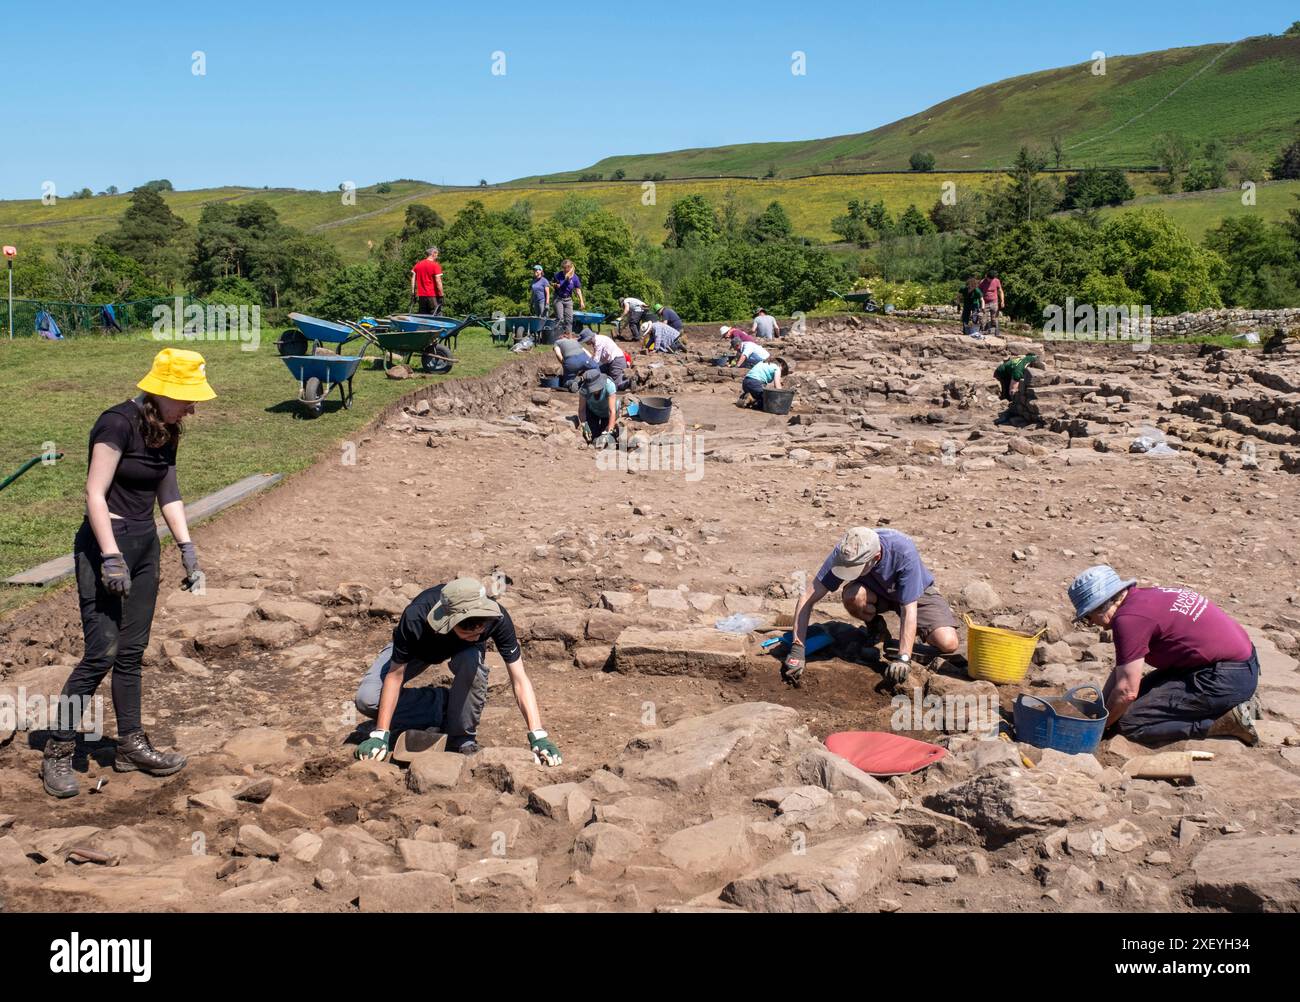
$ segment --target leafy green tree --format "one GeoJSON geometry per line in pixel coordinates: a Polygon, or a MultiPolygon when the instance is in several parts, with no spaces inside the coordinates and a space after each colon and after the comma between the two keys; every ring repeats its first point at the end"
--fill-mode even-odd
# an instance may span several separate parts
{"type": "Polygon", "coordinates": [[[705,274],[695,274],[686,279],[674,290],[673,299],[675,307],[680,314],[704,321],[747,320],[753,312],[751,299],[744,287],[734,279],[713,277],[705,274]]]}
{"type": "Polygon", "coordinates": [[[407,206],[400,238],[404,241],[423,233],[428,233],[445,229],[446,224],[437,211],[430,207],[417,203],[412,203],[407,206]]]}
{"type": "Polygon", "coordinates": [[[704,195],[694,194],[676,200],[670,206],[664,226],[668,233],[664,246],[681,247],[691,242],[710,243],[719,236],[719,221],[713,206],[704,195]]]}
{"type": "Polygon", "coordinates": [[[188,253],[187,239],[189,227],[173,213],[155,189],[141,186],[132,192],[131,199],[116,228],[99,236],[95,244],[140,263],[146,273],[169,287],[181,277],[185,268],[184,256],[188,253]]]}
{"type": "Polygon", "coordinates": [[[1157,181],[1157,187],[1164,193],[1173,193],[1181,190],[1184,178],[1191,165],[1192,159],[1192,149],[1187,139],[1179,133],[1166,132],[1157,137],[1153,150],[1153,155],[1158,166],[1165,172],[1165,176],[1157,181]]]}
{"type": "Polygon", "coordinates": [[[1078,173],[1072,174],[1066,179],[1061,208],[1066,209],[1091,209],[1106,205],[1118,205],[1133,198],[1135,194],[1124,172],[1118,168],[1089,167],[1078,173]]]}
{"type": "Polygon", "coordinates": [[[173,183],[166,179],[160,179],[147,182],[136,187],[135,191],[144,190],[152,191],[156,193],[166,191],[174,191],[173,183]]]}
{"type": "Polygon", "coordinates": [[[1119,214],[1104,224],[1097,240],[1098,272],[1119,276],[1140,298],[1136,302],[1151,306],[1155,313],[1166,315],[1222,306],[1218,287],[1225,265],[1219,254],[1196,245],[1161,209],[1143,209],[1119,214]]]}
{"type": "Polygon", "coordinates": [[[899,217],[895,227],[895,232],[901,236],[911,235],[920,236],[938,232],[935,224],[913,204],[909,204],[908,208],[899,217]]]}
{"type": "Polygon", "coordinates": [[[1275,308],[1300,305],[1300,245],[1283,225],[1269,224],[1258,216],[1228,217],[1205,235],[1204,245],[1224,259],[1225,267],[1217,285],[1225,305],[1257,309],[1275,308]]]}
{"type": "Polygon", "coordinates": [[[1058,200],[1053,186],[1040,176],[1046,165],[1046,159],[1039,153],[1022,145],[1009,173],[1010,185],[1000,193],[1005,203],[1000,207],[1005,215],[1019,223],[1045,217],[1055,211],[1058,200]]]}
{"type": "Polygon", "coordinates": [[[1280,152],[1271,169],[1273,179],[1300,179],[1300,138],[1298,138],[1280,152]]]}
{"type": "Polygon", "coordinates": [[[558,205],[551,218],[560,224],[567,227],[576,228],[588,215],[601,210],[601,203],[593,197],[570,193],[558,205]]]}
{"type": "Polygon", "coordinates": [[[743,239],[756,243],[789,239],[793,233],[793,228],[788,215],[779,201],[772,201],[763,212],[750,218],[743,227],[742,234],[743,239]]]}
{"type": "Polygon", "coordinates": [[[613,180],[621,180],[625,179],[626,175],[625,169],[619,169],[615,170],[611,176],[613,180]]]}
{"type": "Polygon", "coordinates": [[[1198,159],[1192,164],[1183,180],[1183,191],[1199,191],[1222,187],[1226,184],[1227,170],[1227,157],[1221,145],[1212,139],[1205,144],[1198,159]]]}
{"type": "Polygon", "coordinates": [[[918,151],[912,154],[909,161],[911,169],[916,172],[931,172],[935,169],[936,159],[933,153],[918,151]]]}
{"type": "Polygon", "coordinates": [[[831,230],[847,241],[855,243],[861,247],[869,247],[878,240],[894,232],[894,223],[881,200],[872,203],[856,200],[849,200],[846,215],[833,218],[831,225],[831,230]]]}

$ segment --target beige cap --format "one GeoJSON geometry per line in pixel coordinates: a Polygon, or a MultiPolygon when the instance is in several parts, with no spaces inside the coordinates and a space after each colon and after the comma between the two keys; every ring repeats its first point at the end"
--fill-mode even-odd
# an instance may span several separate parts
{"type": "Polygon", "coordinates": [[[861,576],[881,553],[881,545],[877,532],[869,527],[855,527],[848,530],[837,546],[833,555],[831,570],[834,575],[842,580],[852,580],[861,576]]]}
{"type": "Polygon", "coordinates": [[[439,633],[448,633],[452,628],[465,620],[475,618],[500,618],[502,614],[500,606],[486,595],[486,588],[475,578],[458,578],[443,586],[440,600],[432,607],[426,621],[439,633]]]}

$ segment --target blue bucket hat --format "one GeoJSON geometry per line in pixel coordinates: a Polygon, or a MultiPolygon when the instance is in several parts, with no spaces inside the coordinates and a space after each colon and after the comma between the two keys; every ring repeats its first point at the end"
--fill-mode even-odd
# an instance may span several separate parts
{"type": "Polygon", "coordinates": [[[1076,621],[1080,620],[1096,610],[1122,591],[1135,585],[1136,579],[1123,581],[1112,567],[1106,565],[1097,565],[1086,570],[1078,575],[1068,588],[1068,596],[1074,605],[1076,621]]]}

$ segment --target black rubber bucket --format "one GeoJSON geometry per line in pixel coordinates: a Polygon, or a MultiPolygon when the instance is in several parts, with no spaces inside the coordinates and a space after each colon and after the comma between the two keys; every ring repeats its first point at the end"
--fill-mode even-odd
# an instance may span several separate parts
{"type": "Polygon", "coordinates": [[[794,390],[768,388],[763,391],[763,399],[762,408],[764,412],[781,415],[788,414],[791,408],[795,392],[794,390]]]}
{"type": "Polygon", "coordinates": [[[663,424],[669,420],[672,409],[672,403],[671,398],[663,397],[641,397],[639,403],[638,412],[636,416],[638,420],[648,424],[663,424]]]}
{"type": "Polygon", "coordinates": [[[536,336],[535,343],[539,345],[554,345],[557,340],[557,325],[555,320],[549,320],[543,326],[536,336]]]}

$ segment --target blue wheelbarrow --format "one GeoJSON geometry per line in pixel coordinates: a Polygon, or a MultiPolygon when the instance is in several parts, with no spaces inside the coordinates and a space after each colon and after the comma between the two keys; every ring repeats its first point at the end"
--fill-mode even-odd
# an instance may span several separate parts
{"type": "Polygon", "coordinates": [[[313,416],[319,416],[322,412],[325,398],[337,387],[344,409],[351,409],[353,401],[353,377],[362,360],[362,356],[314,355],[295,356],[287,355],[281,359],[299,384],[299,402],[313,416]]]}
{"type": "Polygon", "coordinates": [[[365,339],[365,335],[357,325],[329,321],[294,312],[289,314],[289,319],[294,325],[294,329],[284,331],[276,343],[280,356],[311,356],[315,347],[328,347],[337,354],[345,343],[357,339],[365,339]]]}

